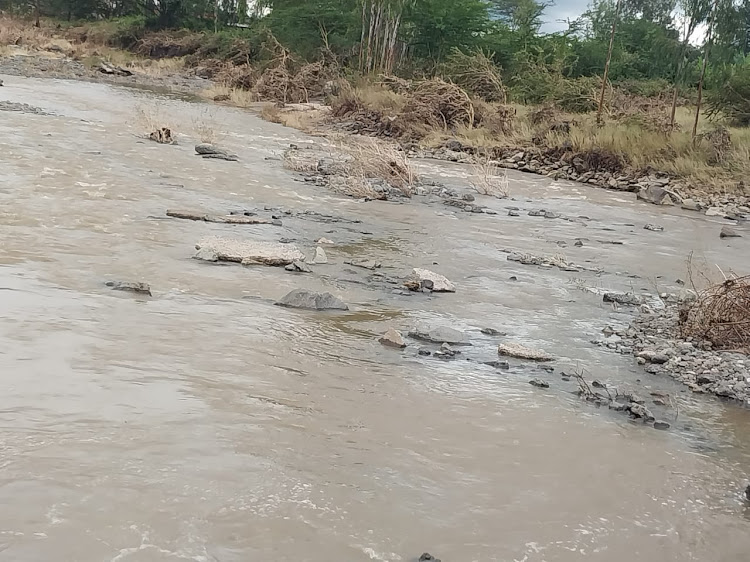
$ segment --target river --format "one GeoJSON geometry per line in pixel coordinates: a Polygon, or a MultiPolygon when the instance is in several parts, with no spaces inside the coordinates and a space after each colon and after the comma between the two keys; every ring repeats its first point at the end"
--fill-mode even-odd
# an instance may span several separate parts
{"type": "MultiPolygon", "coordinates": [[[[426,550],[446,562],[686,561],[741,562],[750,554],[750,514],[741,499],[750,463],[750,414],[736,406],[687,392],[670,379],[648,375],[633,360],[590,344],[604,326],[630,317],[581,289],[582,285],[629,290],[676,290],[689,253],[744,273],[750,269],[748,245],[718,239],[719,224],[704,216],[633,203],[630,196],[519,173],[510,173],[512,201],[486,200],[498,215],[475,215],[417,198],[406,204],[349,200],[298,180],[278,158],[287,145],[316,142],[298,131],[262,121],[252,113],[99,84],[5,77],[0,99],[39,106],[51,115],[0,111],[0,451],[0,561],[292,561],[299,562],[412,561],[426,550]],[[321,236],[335,242],[325,248],[331,263],[304,277],[277,268],[210,265],[191,259],[197,240],[211,234],[273,240],[289,236],[310,256],[321,236]],[[592,377],[673,393],[681,407],[670,431],[660,431],[580,401],[558,371],[583,367],[592,377]],[[424,266],[448,276],[458,287],[456,294],[405,297],[371,285],[342,262],[353,257],[375,258],[394,276],[424,266]],[[475,344],[454,362],[418,356],[414,342],[403,352],[383,348],[376,340],[386,329],[445,324],[464,330],[475,344]],[[282,216],[283,225],[236,226],[166,219],[165,209],[263,210],[266,206],[334,215],[348,220],[323,222],[301,215],[282,216]],[[480,363],[496,357],[497,338],[479,333],[486,326],[507,332],[510,338],[559,356],[553,375],[518,361],[505,372],[480,363]],[[350,304],[350,312],[328,314],[278,308],[272,302],[297,287],[331,291],[350,304]],[[508,262],[503,249],[558,255],[604,269],[603,274],[565,272],[508,262]],[[208,127],[241,161],[203,160],[194,154],[193,146],[208,127]],[[144,115],[156,116],[182,136],[175,147],[142,140],[144,115]],[[506,216],[507,205],[543,207],[587,222],[506,216]],[[108,280],[147,281],[152,287],[151,299],[111,290],[103,284],[108,280]],[[550,379],[551,389],[541,390],[527,384],[536,375],[550,379]],[[646,222],[665,226],[663,234],[642,229],[646,222]]],[[[465,166],[423,160],[420,173],[451,186],[467,187],[465,166]]]]}

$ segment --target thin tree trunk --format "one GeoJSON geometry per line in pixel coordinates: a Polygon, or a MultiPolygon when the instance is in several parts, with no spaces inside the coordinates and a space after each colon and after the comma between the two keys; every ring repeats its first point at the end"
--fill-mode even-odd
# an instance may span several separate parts
{"type": "Polygon", "coordinates": [[[364,43],[365,39],[366,13],[366,0],[361,0],[362,4],[361,25],[361,36],[359,52],[359,68],[361,74],[364,69],[364,43]]]}
{"type": "Polygon", "coordinates": [[[617,0],[614,18],[612,25],[611,33],[607,57],[604,72],[598,107],[596,120],[597,124],[601,124],[602,113],[603,109],[607,83],[616,30],[620,10],[621,0],[617,0]]]}
{"type": "Polygon", "coordinates": [[[386,70],[387,74],[392,74],[395,65],[396,49],[398,34],[400,28],[401,18],[403,14],[399,13],[395,21],[389,49],[388,61],[386,70]]]}
{"type": "Polygon", "coordinates": [[[714,1],[711,13],[711,19],[708,31],[703,63],[698,86],[698,96],[694,122],[692,132],[692,140],[694,146],[697,138],[697,131],[702,103],[704,79],[707,68],[707,64],[711,46],[716,12],[718,0],[714,0],[714,1]]]}
{"type": "Polygon", "coordinates": [[[365,72],[369,73],[371,71],[373,47],[375,19],[375,0],[370,0],[370,14],[368,35],[367,56],[366,64],[365,68],[365,72]]]}

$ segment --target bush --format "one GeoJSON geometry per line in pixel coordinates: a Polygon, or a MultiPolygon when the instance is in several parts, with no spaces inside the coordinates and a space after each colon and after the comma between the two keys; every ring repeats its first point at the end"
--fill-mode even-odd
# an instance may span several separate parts
{"type": "Polygon", "coordinates": [[[474,96],[489,102],[498,102],[505,103],[507,99],[506,91],[501,78],[499,70],[489,55],[480,50],[471,54],[467,54],[456,48],[442,67],[442,75],[460,86],[470,94],[474,96]]]}
{"type": "Polygon", "coordinates": [[[723,86],[708,92],[707,114],[712,118],[723,116],[734,126],[750,126],[750,58],[743,64],[735,67],[723,86]]]}

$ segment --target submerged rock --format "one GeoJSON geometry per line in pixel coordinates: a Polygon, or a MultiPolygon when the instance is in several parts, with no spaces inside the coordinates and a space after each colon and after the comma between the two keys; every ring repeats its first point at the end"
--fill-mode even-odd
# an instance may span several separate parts
{"type": "Polygon", "coordinates": [[[276,305],[285,307],[294,308],[318,310],[348,310],[349,308],[342,300],[327,292],[323,293],[311,291],[304,289],[296,289],[283,297],[276,305]]]}
{"type": "Polygon", "coordinates": [[[532,349],[516,343],[507,343],[498,345],[498,352],[500,355],[536,361],[553,361],[554,357],[542,351],[532,349]]]}
{"type": "Polygon", "coordinates": [[[530,380],[529,383],[533,386],[540,388],[549,388],[549,383],[540,379],[536,378],[530,380]]]}
{"type": "MultiPolygon", "coordinates": [[[[415,281],[423,286],[425,282],[431,282],[432,284],[431,290],[435,292],[455,292],[456,290],[455,285],[444,276],[426,269],[419,268],[415,268],[407,282],[407,283],[415,281]]],[[[411,289],[411,285],[406,285],[410,287],[411,289]]]]}
{"type": "Polygon", "coordinates": [[[349,261],[345,261],[344,263],[356,267],[373,270],[380,268],[382,265],[381,263],[375,260],[369,259],[354,259],[349,261]]]}
{"type": "Polygon", "coordinates": [[[201,240],[196,246],[198,253],[193,256],[197,259],[204,259],[235,262],[245,265],[255,265],[259,264],[276,266],[287,265],[296,261],[305,262],[305,255],[292,244],[282,244],[275,242],[269,242],[235,239],[213,236],[201,240]],[[212,259],[215,254],[216,260],[212,259]]]}
{"type": "Polygon", "coordinates": [[[428,553],[424,553],[419,557],[418,562],[441,562],[441,560],[436,558],[430,554],[428,553]]]}
{"type": "Polygon", "coordinates": [[[741,237],[741,235],[733,229],[727,226],[723,226],[720,233],[720,238],[730,238],[741,237]]]}
{"type": "Polygon", "coordinates": [[[664,231],[664,227],[659,225],[651,224],[646,224],[644,227],[645,230],[655,231],[656,232],[660,232],[664,231]]]}
{"type": "Polygon", "coordinates": [[[472,345],[468,341],[467,336],[462,332],[449,327],[436,327],[426,331],[418,330],[413,330],[408,333],[411,338],[438,344],[446,343],[452,345],[472,345]]]}
{"type": "Polygon", "coordinates": [[[511,367],[510,366],[508,361],[502,361],[497,360],[493,361],[488,361],[484,363],[484,364],[500,370],[507,370],[511,367]]]}
{"type": "Polygon", "coordinates": [[[656,422],[655,420],[653,427],[658,430],[665,430],[670,429],[671,425],[667,422],[665,421],[657,420],[656,422]]]}
{"type": "Polygon", "coordinates": [[[484,328],[479,331],[483,334],[490,336],[506,336],[507,334],[506,332],[502,332],[492,328],[484,328]]]}
{"type": "Polygon", "coordinates": [[[195,146],[196,153],[204,158],[209,158],[222,159],[230,161],[236,161],[240,159],[234,154],[213,144],[207,143],[202,143],[195,146]]]}
{"type": "Polygon", "coordinates": [[[152,297],[150,287],[147,283],[141,282],[131,282],[109,281],[104,284],[113,290],[131,292],[139,294],[145,294],[152,297]]]}
{"type": "Polygon", "coordinates": [[[603,302],[615,303],[632,306],[637,306],[644,303],[644,299],[640,296],[633,293],[608,292],[603,295],[603,302]]]}
{"type": "Polygon", "coordinates": [[[402,349],[406,347],[406,344],[400,332],[392,328],[390,328],[384,335],[379,338],[379,342],[385,346],[397,348],[402,349]]]}

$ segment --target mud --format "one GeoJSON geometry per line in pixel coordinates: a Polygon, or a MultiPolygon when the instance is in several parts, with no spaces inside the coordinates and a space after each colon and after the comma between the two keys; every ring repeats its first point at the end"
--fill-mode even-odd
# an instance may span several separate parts
{"type": "MultiPolygon", "coordinates": [[[[750,419],[745,409],[691,391],[668,376],[646,373],[633,357],[590,344],[607,325],[629,323],[637,309],[603,302],[603,292],[650,294],[678,290],[689,251],[739,272],[750,269],[749,237],[719,239],[724,219],[643,204],[590,186],[509,171],[512,201],[476,196],[477,201],[497,214],[462,212],[427,194],[406,202],[358,201],[299,180],[277,159],[290,144],[306,145],[316,140],[235,109],[215,107],[211,125],[240,161],[231,163],[194,157],[204,105],[106,85],[1,76],[0,101],[30,104],[48,114],[2,112],[0,181],[0,380],[3,391],[1,557],[10,560],[220,560],[405,561],[428,549],[443,560],[622,561],[744,560],[750,548],[750,518],[744,496],[750,452],[750,419]],[[223,265],[191,259],[196,241],[214,236],[267,244],[292,241],[308,257],[325,237],[328,263],[303,276],[280,267],[223,265]],[[647,408],[671,427],[665,432],[579,398],[575,369],[604,384],[669,398],[647,408]],[[425,326],[448,326],[465,334],[471,344],[447,359],[442,345],[407,342],[405,350],[385,347],[377,340],[391,328],[405,334],[425,326]],[[222,213],[283,208],[283,226],[231,224],[165,218],[166,209],[212,209],[222,213]],[[134,116],[139,105],[158,103],[163,119],[188,142],[165,146],[145,141],[134,116]],[[406,278],[415,267],[435,271],[455,284],[456,293],[402,293],[386,280],[406,278]],[[349,305],[348,312],[278,308],[274,303],[297,288],[333,295],[349,305]],[[498,344],[515,343],[553,355],[552,365],[498,356],[498,344]],[[508,260],[505,250],[582,265],[578,272],[508,260]],[[148,283],[152,297],[110,290],[108,279],[148,283]],[[581,220],[550,219],[527,214],[540,208],[581,220]],[[345,264],[359,259],[382,263],[378,272],[345,264]],[[665,232],[644,231],[644,224],[661,224],[665,232]]],[[[421,174],[460,193],[468,193],[468,167],[430,160],[417,162],[421,174]]]]}

